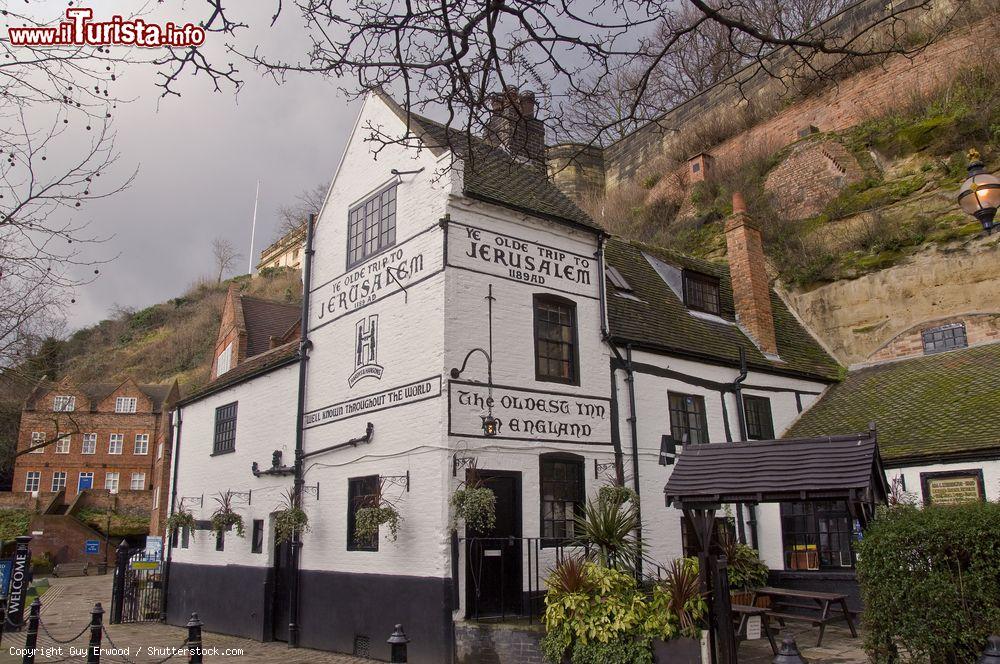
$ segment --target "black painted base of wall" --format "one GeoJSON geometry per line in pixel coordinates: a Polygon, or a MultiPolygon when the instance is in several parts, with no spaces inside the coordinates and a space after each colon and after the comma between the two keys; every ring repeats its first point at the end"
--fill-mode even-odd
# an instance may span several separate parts
{"type": "Polygon", "coordinates": [[[769,583],[778,587],[821,592],[841,593],[847,596],[847,603],[850,610],[859,613],[863,610],[863,606],[860,595],[860,590],[856,575],[853,571],[840,572],[836,571],[805,571],[799,572],[770,570],[769,583]]]}
{"type": "MultiPolygon", "coordinates": [[[[408,661],[414,664],[447,664],[452,658],[454,640],[451,603],[452,593],[451,579],[302,570],[300,589],[300,646],[344,653],[353,653],[356,636],[367,637],[370,657],[384,661],[389,659],[389,647],[386,642],[396,624],[402,624],[409,639],[408,661]]],[[[214,566],[172,563],[170,567],[167,619],[171,624],[184,625],[193,611],[197,611],[205,624],[205,630],[270,641],[271,571],[267,568],[236,566],[214,566]]]]}

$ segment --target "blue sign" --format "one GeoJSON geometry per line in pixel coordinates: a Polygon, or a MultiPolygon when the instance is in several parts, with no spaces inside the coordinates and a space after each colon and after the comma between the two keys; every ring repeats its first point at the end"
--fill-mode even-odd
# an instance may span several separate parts
{"type": "Polygon", "coordinates": [[[0,560],[0,595],[5,596],[7,595],[13,568],[13,559],[0,560]]]}
{"type": "Polygon", "coordinates": [[[100,543],[99,540],[86,540],[85,545],[85,554],[98,554],[99,552],[100,543]]]}

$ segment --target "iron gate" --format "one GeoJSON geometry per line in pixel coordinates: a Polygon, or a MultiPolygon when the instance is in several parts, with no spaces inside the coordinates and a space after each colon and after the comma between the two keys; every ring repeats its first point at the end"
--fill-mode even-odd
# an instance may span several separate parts
{"type": "Polygon", "coordinates": [[[124,542],[117,550],[111,612],[111,623],[149,622],[160,621],[163,602],[163,563],[156,557],[148,556],[143,547],[129,549],[124,542]]]}

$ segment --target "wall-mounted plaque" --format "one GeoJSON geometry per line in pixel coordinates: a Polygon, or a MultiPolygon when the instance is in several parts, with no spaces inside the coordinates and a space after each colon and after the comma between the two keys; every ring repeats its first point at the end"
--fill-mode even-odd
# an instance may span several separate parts
{"type": "Polygon", "coordinates": [[[920,474],[923,497],[925,504],[950,505],[985,500],[985,489],[982,469],[969,470],[925,473],[920,474]]]}

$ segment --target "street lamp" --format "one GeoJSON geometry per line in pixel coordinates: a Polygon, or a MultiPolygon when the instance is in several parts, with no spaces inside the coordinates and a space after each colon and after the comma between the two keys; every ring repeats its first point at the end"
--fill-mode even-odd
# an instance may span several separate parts
{"type": "Polygon", "coordinates": [[[958,201],[963,211],[979,220],[986,232],[990,234],[994,226],[994,220],[1000,201],[1000,179],[987,172],[978,152],[974,149],[970,149],[968,153],[968,171],[969,177],[962,183],[958,196],[958,201]]]}
{"type": "Polygon", "coordinates": [[[488,303],[488,317],[489,339],[488,350],[481,348],[474,348],[467,353],[461,367],[452,368],[450,374],[453,379],[458,379],[466,369],[469,359],[476,353],[480,353],[485,357],[487,365],[487,380],[488,394],[485,404],[487,408],[487,413],[480,416],[482,420],[482,429],[485,436],[494,437],[500,433],[500,421],[493,414],[494,401],[493,396],[493,380],[492,375],[493,353],[492,306],[495,299],[492,293],[492,284],[488,285],[488,294],[485,299],[488,303]]]}

